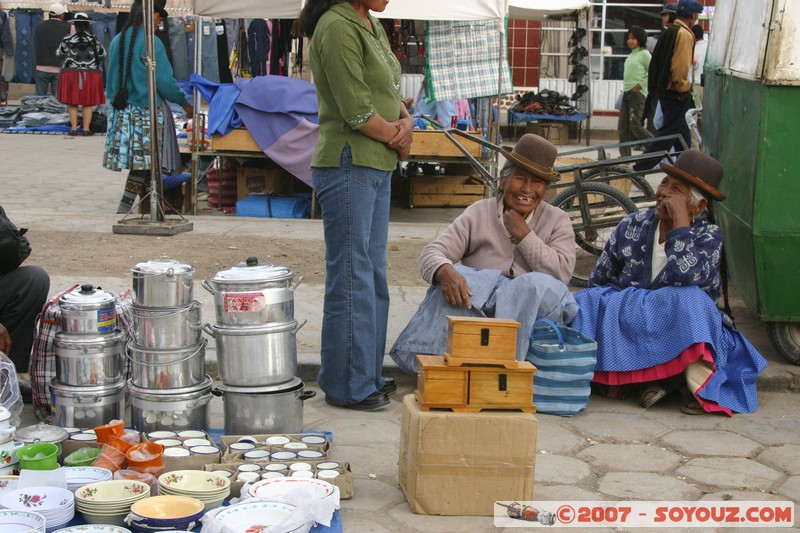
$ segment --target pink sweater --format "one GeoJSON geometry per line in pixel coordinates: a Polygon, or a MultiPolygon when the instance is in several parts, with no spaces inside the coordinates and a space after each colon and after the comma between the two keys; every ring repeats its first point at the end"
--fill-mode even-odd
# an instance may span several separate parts
{"type": "Polygon", "coordinates": [[[420,270],[423,278],[429,283],[433,283],[433,275],[440,266],[459,262],[466,266],[479,269],[500,269],[504,276],[513,277],[529,272],[546,273],[567,284],[572,276],[576,260],[575,236],[568,215],[563,211],[544,202],[540,204],[530,222],[531,232],[517,245],[513,244],[507,236],[499,218],[499,201],[494,198],[480,200],[468,207],[439,237],[424,248],[420,258],[420,270]]]}

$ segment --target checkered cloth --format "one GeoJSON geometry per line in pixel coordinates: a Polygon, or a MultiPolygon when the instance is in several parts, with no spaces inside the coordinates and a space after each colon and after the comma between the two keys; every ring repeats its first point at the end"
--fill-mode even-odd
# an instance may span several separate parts
{"type": "MultiPolygon", "coordinates": [[[[498,73],[500,65],[499,54],[501,41],[505,47],[505,35],[501,32],[503,21],[497,20],[488,21],[428,21],[424,39],[426,62],[425,70],[427,90],[426,102],[493,96],[498,94],[498,73]]],[[[502,83],[500,89],[501,95],[513,92],[506,52],[502,64],[502,83]]]]}
{"type": "MultiPolygon", "coordinates": [[[[56,363],[53,343],[56,333],[61,330],[61,311],[58,303],[60,298],[80,285],[76,284],[53,297],[45,304],[41,313],[38,318],[37,329],[29,367],[32,385],[32,392],[35,414],[41,421],[49,423],[51,416],[51,396],[49,390],[49,384],[56,375],[56,363]]],[[[133,302],[132,291],[128,290],[117,295],[116,309],[118,320],[118,324],[129,337],[133,337],[133,319],[131,308],[133,302]]],[[[130,373],[130,361],[126,356],[125,361],[125,374],[126,380],[130,373]]]]}

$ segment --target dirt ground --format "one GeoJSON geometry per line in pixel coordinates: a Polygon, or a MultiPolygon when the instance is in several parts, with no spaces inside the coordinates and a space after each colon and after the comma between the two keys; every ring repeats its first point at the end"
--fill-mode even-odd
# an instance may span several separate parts
{"type": "MultiPolygon", "coordinates": [[[[325,249],[322,240],[297,239],[247,236],[246,238],[221,235],[195,234],[191,232],[163,238],[97,233],[78,233],[51,231],[39,231],[32,229],[28,235],[33,247],[30,263],[40,265],[52,275],[69,275],[78,272],[85,278],[126,275],[134,265],[146,258],[153,258],[164,254],[190,264],[195,268],[199,279],[208,278],[253,254],[263,260],[286,266],[305,276],[305,283],[323,284],[325,272],[325,249]],[[81,254],[65,254],[64,249],[80,250],[81,254]]],[[[390,242],[388,248],[388,284],[405,286],[425,285],[418,271],[418,257],[425,242],[390,242]]]]}

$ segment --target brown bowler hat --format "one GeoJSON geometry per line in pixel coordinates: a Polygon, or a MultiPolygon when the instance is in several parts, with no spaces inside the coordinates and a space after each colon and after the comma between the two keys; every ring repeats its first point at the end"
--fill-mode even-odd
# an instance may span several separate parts
{"type": "Polygon", "coordinates": [[[666,163],[661,163],[660,168],[669,175],[680,179],[696,187],[705,195],[722,202],[727,197],[717,189],[723,177],[723,167],[719,162],[710,156],[696,149],[688,149],[680,154],[676,161],[674,166],[666,163]]]}
{"type": "Polygon", "coordinates": [[[550,182],[555,182],[561,179],[561,175],[554,170],[554,166],[557,156],[557,149],[552,143],[540,136],[533,134],[524,134],[516,144],[511,152],[505,150],[501,150],[504,156],[508,161],[541,178],[550,182]]]}

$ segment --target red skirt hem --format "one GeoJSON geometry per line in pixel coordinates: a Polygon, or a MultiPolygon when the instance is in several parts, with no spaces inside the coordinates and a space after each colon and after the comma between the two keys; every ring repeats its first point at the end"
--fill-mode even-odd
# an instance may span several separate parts
{"type": "Polygon", "coordinates": [[[59,74],[58,93],[57,98],[59,102],[67,105],[80,106],[96,106],[105,102],[105,95],[103,86],[102,75],[100,71],[64,71],[59,74]]]}

